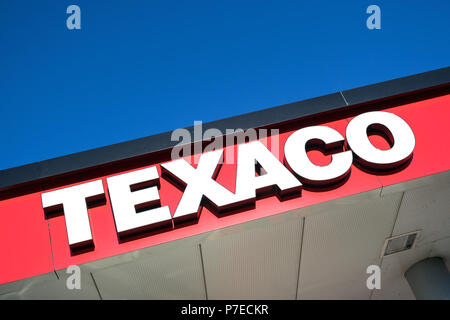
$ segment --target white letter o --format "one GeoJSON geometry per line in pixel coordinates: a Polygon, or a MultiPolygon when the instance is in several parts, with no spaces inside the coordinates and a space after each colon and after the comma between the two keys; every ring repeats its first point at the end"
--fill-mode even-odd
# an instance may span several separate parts
{"type": "Polygon", "coordinates": [[[415,138],[413,132],[407,123],[403,119],[396,115],[391,113],[379,111],[365,113],[357,116],[350,121],[346,130],[346,137],[348,145],[356,156],[355,159],[358,163],[370,169],[381,170],[391,169],[400,166],[409,160],[412,155],[415,145],[415,138]],[[370,141],[367,133],[369,126],[381,125],[388,129],[394,145],[388,150],[382,150],[375,147],[370,141]]]}

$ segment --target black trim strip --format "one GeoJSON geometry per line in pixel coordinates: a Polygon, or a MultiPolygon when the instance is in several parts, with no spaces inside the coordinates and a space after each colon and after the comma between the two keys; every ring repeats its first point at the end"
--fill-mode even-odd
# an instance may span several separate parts
{"type": "MultiPolygon", "coordinates": [[[[234,129],[239,128],[243,129],[267,127],[310,116],[344,110],[368,103],[397,97],[450,85],[450,67],[444,68],[353,89],[326,95],[315,98],[283,105],[228,118],[210,122],[203,124],[203,129],[216,128],[223,132],[228,128],[234,129]]],[[[171,131],[142,138],[85,151],[0,171],[0,191],[8,189],[31,182],[103,165],[127,159],[134,158],[169,149],[176,145],[178,141],[171,141],[171,131]]],[[[194,126],[186,128],[193,135],[194,126]]]]}
{"type": "Polygon", "coordinates": [[[373,102],[402,95],[405,95],[443,86],[450,83],[450,67],[445,67],[447,68],[438,69],[431,71],[387,81],[344,91],[342,93],[350,106],[355,106],[369,102],[373,102]]]}

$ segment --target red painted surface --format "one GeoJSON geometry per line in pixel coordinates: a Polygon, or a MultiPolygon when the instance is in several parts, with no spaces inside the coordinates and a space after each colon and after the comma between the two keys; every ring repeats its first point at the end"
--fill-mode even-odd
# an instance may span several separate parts
{"type": "Polygon", "coordinates": [[[412,160],[409,166],[404,170],[393,175],[380,176],[380,180],[384,186],[386,186],[449,170],[450,166],[450,95],[448,95],[423,101],[384,110],[393,113],[404,119],[410,126],[413,130],[416,140],[416,144],[412,160]]]}
{"type": "Polygon", "coordinates": [[[48,225],[43,213],[40,192],[11,199],[0,201],[0,283],[4,283],[30,277],[41,274],[53,271],[53,267],[48,225]]]}
{"type": "MultiPolygon", "coordinates": [[[[350,177],[346,183],[334,190],[318,192],[303,190],[301,197],[281,202],[274,196],[258,200],[254,209],[219,218],[206,208],[202,209],[198,223],[188,226],[178,227],[173,230],[144,237],[124,243],[119,243],[117,236],[107,191],[106,176],[96,177],[103,180],[107,203],[89,210],[90,219],[95,249],[92,251],[72,256],[69,249],[64,216],[57,217],[45,220],[39,193],[22,196],[0,202],[1,223],[0,228],[0,254],[2,262],[0,266],[0,284],[51,271],[53,270],[49,236],[50,231],[55,270],[75,264],[80,264],[190,236],[307,206],[379,188],[388,185],[448,170],[450,169],[450,151],[446,146],[450,140],[450,132],[447,128],[450,117],[450,96],[444,96],[391,108],[384,110],[401,116],[411,127],[416,137],[416,146],[412,162],[402,171],[391,175],[381,176],[365,173],[353,165],[350,177]]],[[[169,205],[172,215],[183,193],[164,179],[161,179],[160,197],[162,205],[169,205]]],[[[216,180],[234,192],[235,174],[235,165],[223,165],[216,180]]],[[[322,124],[336,129],[345,137],[345,129],[350,118],[322,124]]],[[[330,161],[330,157],[315,151],[309,152],[313,162],[324,165],[330,161]]],[[[282,156],[284,143],[292,131],[280,134],[280,150],[278,154],[282,156]]],[[[386,148],[386,142],[376,137],[371,140],[382,149],[386,148]]]]}

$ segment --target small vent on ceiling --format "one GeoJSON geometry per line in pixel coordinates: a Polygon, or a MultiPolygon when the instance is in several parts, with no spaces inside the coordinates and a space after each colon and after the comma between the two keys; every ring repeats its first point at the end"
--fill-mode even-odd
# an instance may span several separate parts
{"type": "Polygon", "coordinates": [[[392,255],[393,254],[411,249],[415,246],[418,237],[421,231],[412,232],[396,236],[386,239],[382,252],[382,256],[392,255]]]}

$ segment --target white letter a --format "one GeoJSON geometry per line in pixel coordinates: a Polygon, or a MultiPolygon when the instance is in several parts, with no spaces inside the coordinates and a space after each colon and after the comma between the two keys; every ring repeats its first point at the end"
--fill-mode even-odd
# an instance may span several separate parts
{"type": "Polygon", "coordinates": [[[70,30],[75,29],[81,29],[81,11],[78,5],[71,5],[67,7],[66,14],[74,13],[68,17],[66,21],[67,28],[70,30]]]}
{"type": "Polygon", "coordinates": [[[369,290],[376,289],[381,289],[381,270],[379,266],[375,265],[370,265],[369,267],[368,265],[366,272],[368,274],[372,274],[367,278],[366,282],[366,285],[369,290]]]}
{"type": "Polygon", "coordinates": [[[376,5],[371,5],[367,8],[366,12],[367,14],[374,13],[370,16],[369,16],[366,22],[367,28],[371,30],[376,29],[381,29],[381,12],[380,8],[376,5]]]}

